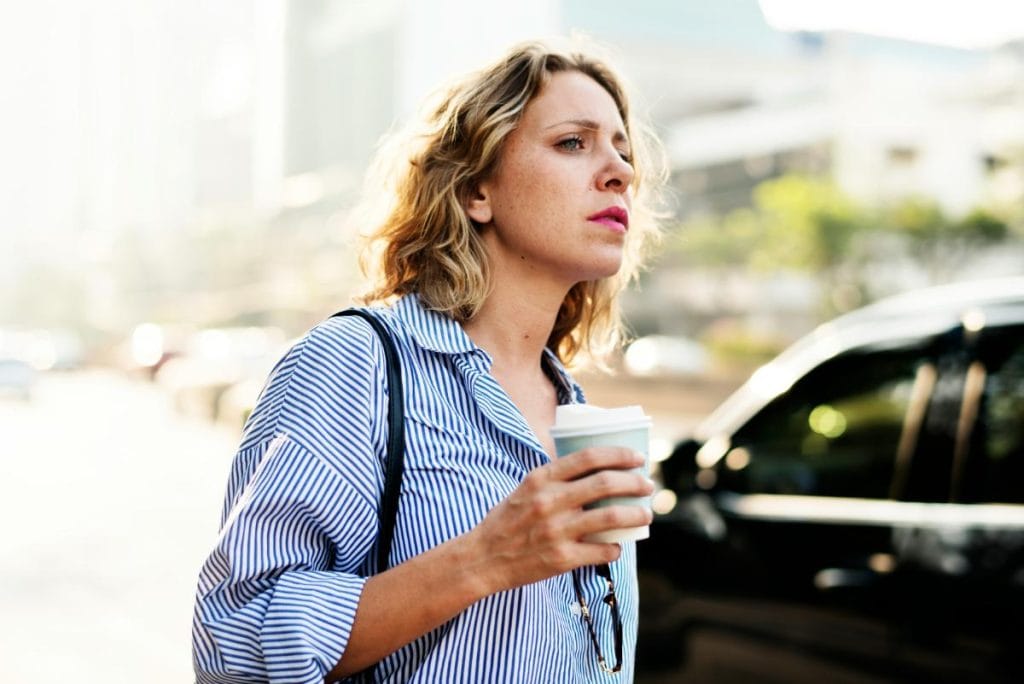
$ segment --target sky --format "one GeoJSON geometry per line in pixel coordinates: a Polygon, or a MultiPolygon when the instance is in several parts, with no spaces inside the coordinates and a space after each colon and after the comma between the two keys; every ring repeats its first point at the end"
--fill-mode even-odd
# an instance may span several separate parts
{"type": "Polygon", "coordinates": [[[1019,0],[857,0],[853,2],[824,2],[820,0],[759,0],[767,22],[776,29],[792,31],[796,30],[817,31],[840,30],[966,49],[987,49],[1024,36],[1024,3],[1019,0]]]}

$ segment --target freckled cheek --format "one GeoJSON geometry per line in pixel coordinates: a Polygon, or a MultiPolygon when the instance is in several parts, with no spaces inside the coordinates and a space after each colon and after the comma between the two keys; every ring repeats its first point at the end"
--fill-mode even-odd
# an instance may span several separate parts
{"type": "Polygon", "coordinates": [[[550,187],[527,174],[523,176],[512,192],[508,196],[506,209],[522,218],[532,217],[534,221],[552,218],[551,214],[557,209],[550,187]]]}
{"type": "Polygon", "coordinates": [[[567,226],[573,221],[581,196],[585,195],[589,187],[574,171],[573,167],[558,163],[544,155],[510,154],[505,159],[506,166],[502,169],[501,184],[505,189],[502,199],[503,213],[517,216],[519,220],[526,220],[536,225],[552,225],[567,226]]]}

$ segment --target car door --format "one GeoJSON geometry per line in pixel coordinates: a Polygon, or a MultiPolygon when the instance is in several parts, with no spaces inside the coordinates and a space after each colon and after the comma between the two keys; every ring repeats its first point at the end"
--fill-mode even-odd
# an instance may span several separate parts
{"type": "MultiPolygon", "coordinates": [[[[914,412],[931,400],[933,383],[928,381],[942,354],[918,341],[897,347],[852,350],[823,363],[802,377],[785,393],[758,412],[730,437],[731,447],[714,470],[716,480],[709,490],[729,529],[729,552],[737,569],[736,586],[765,596],[799,601],[822,608],[845,603],[870,613],[874,583],[893,563],[890,519],[892,486],[899,448],[914,412]]],[[[945,459],[940,444],[932,444],[935,460],[945,459]]]]}
{"type": "Polygon", "coordinates": [[[720,626],[754,631],[803,654],[882,676],[953,681],[1003,681],[1006,638],[1020,634],[1021,530],[1014,515],[984,504],[1024,499],[1013,484],[1020,441],[1020,379],[1013,343],[1020,345],[1021,335],[988,331],[982,336],[958,328],[936,336],[846,351],[813,369],[731,435],[727,452],[702,479],[726,532],[714,550],[719,589],[755,602],[757,612],[732,610],[720,626]]]}
{"type": "Polygon", "coordinates": [[[938,475],[925,478],[930,487],[947,489],[953,442],[921,435],[928,415],[935,420],[952,409],[941,403],[957,392],[935,390],[957,384],[956,336],[940,335],[860,348],[841,353],[806,373],[791,388],[755,413],[727,439],[729,445],[720,459],[695,477],[710,510],[721,519],[721,531],[689,546],[703,571],[688,570],[692,587],[704,597],[688,620],[699,627],[752,634],[803,657],[828,660],[845,668],[882,674],[899,667],[891,648],[891,625],[902,617],[894,612],[892,597],[901,595],[894,529],[921,512],[894,499],[894,477],[901,454],[911,453],[918,464],[929,463],[938,475]]]}
{"type": "Polygon", "coordinates": [[[894,528],[894,545],[899,565],[893,574],[906,590],[894,596],[894,603],[904,615],[898,633],[901,647],[910,652],[928,647],[955,662],[964,676],[983,681],[1022,681],[1024,668],[1015,652],[1024,639],[1024,326],[986,326],[966,336],[961,356],[963,372],[958,386],[959,402],[953,431],[946,422],[926,421],[928,429],[940,429],[953,440],[946,490],[921,484],[936,479],[934,475],[914,476],[919,467],[929,471],[926,451],[917,451],[908,467],[907,489],[899,494],[904,498],[928,498],[929,520],[894,528]]]}

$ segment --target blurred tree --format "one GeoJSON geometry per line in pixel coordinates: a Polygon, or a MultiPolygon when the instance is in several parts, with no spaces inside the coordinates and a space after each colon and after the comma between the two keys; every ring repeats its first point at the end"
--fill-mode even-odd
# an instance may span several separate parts
{"type": "Polygon", "coordinates": [[[1007,238],[1009,234],[1009,226],[1005,221],[982,209],[975,209],[955,225],[957,232],[970,239],[985,243],[999,242],[1007,238]]]}
{"type": "Polygon", "coordinates": [[[861,210],[829,180],[796,175],[787,175],[761,183],[755,189],[753,195],[754,208],[760,217],[763,243],[751,257],[752,265],[764,268],[787,268],[796,270],[829,271],[849,257],[853,236],[865,226],[861,210]]]}
{"type": "Polygon", "coordinates": [[[938,282],[950,279],[968,256],[981,249],[1002,242],[1010,237],[1009,225],[1006,221],[983,209],[976,209],[958,220],[947,217],[933,200],[925,198],[907,198],[893,205],[880,209],[876,218],[877,230],[896,234],[906,242],[906,248],[927,272],[931,281],[938,282]]]}
{"type": "Polygon", "coordinates": [[[831,315],[865,303],[869,293],[865,265],[880,258],[900,259],[909,256],[919,263],[934,283],[948,280],[971,253],[1013,237],[1008,222],[988,211],[979,208],[959,220],[947,217],[934,200],[912,197],[872,210],[853,201],[829,179],[792,174],[764,181],[753,190],[750,208],[737,209],[723,216],[702,216],[681,224],[668,243],[667,258],[680,265],[713,269],[748,268],[763,272],[786,270],[816,274],[824,289],[823,315],[831,315]]]}
{"type": "Polygon", "coordinates": [[[734,210],[723,217],[705,216],[683,224],[670,243],[671,257],[687,264],[717,268],[742,267],[764,272],[787,270],[819,274],[828,293],[825,303],[827,314],[859,304],[863,297],[860,266],[866,252],[858,247],[858,237],[866,232],[870,225],[865,211],[849,198],[829,179],[792,174],[765,181],[757,186],[752,195],[752,207],[734,210]]]}

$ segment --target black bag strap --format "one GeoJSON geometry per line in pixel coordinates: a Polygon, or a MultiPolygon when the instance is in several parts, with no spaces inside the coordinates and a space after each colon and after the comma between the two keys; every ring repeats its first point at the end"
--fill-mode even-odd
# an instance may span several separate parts
{"type": "Polygon", "coordinates": [[[373,315],[364,310],[352,308],[338,312],[333,316],[356,316],[368,322],[381,341],[384,353],[389,392],[384,492],[381,504],[381,516],[377,550],[377,573],[387,569],[397,515],[402,476],[405,447],[403,385],[400,360],[392,338],[385,326],[373,315]]]}

